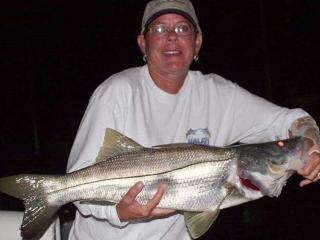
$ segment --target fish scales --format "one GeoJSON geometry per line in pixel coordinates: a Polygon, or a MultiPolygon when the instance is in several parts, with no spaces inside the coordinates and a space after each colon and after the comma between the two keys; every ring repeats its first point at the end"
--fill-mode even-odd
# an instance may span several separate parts
{"type": "Polygon", "coordinates": [[[67,191],[51,194],[49,202],[54,202],[65,203],[78,200],[95,201],[100,203],[108,201],[114,203],[118,202],[132,185],[139,181],[145,182],[146,186],[138,196],[137,199],[141,204],[145,204],[155,193],[160,182],[167,183],[167,191],[160,203],[159,207],[169,208],[177,208],[181,210],[196,211],[208,210],[213,206],[217,206],[217,201],[221,199],[221,195],[226,195],[225,191],[218,193],[226,180],[232,172],[230,171],[233,160],[219,162],[206,162],[194,164],[186,167],[159,174],[148,175],[135,177],[119,178],[97,181],[87,186],[79,185],[67,191]],[[221,174],[221,169],[223,169],[224,174],[221,174]]]}
{"type": "Polygon", "coordinates": [[[193,238],[197,238],[206,232],[216,218],[220,209],[233,206],[260,198],[265,195],[272,197],[278,196],[289,177],[303,166],[308,158],[308,150],[313,144],[311,140],[303,137],[259,144],[250,144],[223,148],[186,144],[175,144],[163,145],[150,148],[145,148],[132,140],[113,130],[108,129],[103,145],[97,156],[95,164],[86,168],[60,176],[44,175],[32,175],[26,174],[0,178],[0,191],[24,200],[25,212],[21,229],[23,238],[33,239],[47,228],[54,218],[56,213],[61,206],[69,202],[82,201],[94,204],[115,204],[121,199],[132,185],[139,181],[144,182],[144,187],[137,197],[137,201],[144,204],[155,195],[160,182],[167,183],[167,189],[158,206],[183,211],[188,231],[193,238]]]}
{"type": "Polygon", "coordinates": [[[215,161],[222,161],[230,159],[235,156],[236,152],[231,149],[219,149],[212,147],[196,145],[192,146],[188,144],[188,147],[180,147],[165,149],[154,149],[150,148],[135,152],[116,156],[81,170],[69,174],[68,177],[62,177],[59,181],[64,188],[69,188],[73,186],[84,184],[89,184],[93,182],[116,178],[139,176],[153,174],[158,174],[200,162],[215,161]]]}

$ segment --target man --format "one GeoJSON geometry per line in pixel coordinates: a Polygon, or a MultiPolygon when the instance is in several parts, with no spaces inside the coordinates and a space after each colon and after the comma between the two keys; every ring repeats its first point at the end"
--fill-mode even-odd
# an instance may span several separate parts
{"type": "MultiPolygon", "coordinates": [[[[307,113],[300,109],[289,110],[275,105],[251,94],[237,85],[214,74],[204,75],[200,72],[188,70],[193,60],[197,60],[202,43],[202,34],[196,14],[190,0],[155,0],[148,3],[143,16],[141,34],[137,37],[137,41],[146,62],[145,66],[125,70],[112,76],[100,85],[93,94],[78,131],[68,162],[68,173],[93,164],[103,141],[105,128],[114,128],[145,146],[150,146],[178,142],[200,142],[218,146],[223,146],[239,141],[246,143],[259,142],[286,138],[298,135],[307,135],[315,142],[310,152],[310,159],[304,170],[299,173],[307,178],[301,184],[302,186],[318,179],[320,169],[319,144],[319,131],[314,121],[307,113]]],[[[75,203],[79,209],[68,239],[155,239],[191,239],[185,226],[184,217],[180,214],[168,209],[160,209],[156,207],[165,191],[166,185],[159,185],[158,193],[145,205],[141,205],[134,199],[144,187],[140,182],[133,186],[116,206],[107,206],[75,203]]]]}

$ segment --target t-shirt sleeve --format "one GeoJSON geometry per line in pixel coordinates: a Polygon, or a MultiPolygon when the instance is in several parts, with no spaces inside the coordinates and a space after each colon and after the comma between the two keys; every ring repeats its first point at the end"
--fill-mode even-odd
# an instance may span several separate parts
{"type": "Polygon", "coordinates": [[[235,84],[233,88],[233,93],[230,100],[228,109],[230,118],[233,122],[231,129],[232,133],[231,135],[234,139],[230,140],[233,142],[240,142],[247,143],[268,141],[273,140],[284,139],[289,137],[289,133],[288,131],[292,123],[297,119],[309,115],[308,113],[301,109],[290,109],[283,107],[277,105],[253,94],[235,84]]]}

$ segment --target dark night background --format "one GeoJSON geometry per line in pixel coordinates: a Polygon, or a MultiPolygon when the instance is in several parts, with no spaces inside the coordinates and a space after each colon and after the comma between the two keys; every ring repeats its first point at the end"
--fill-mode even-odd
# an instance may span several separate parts
{"type": "MultiPolygon", "coordinates": [[[[62,0],[50,1],[25,1],[2,4],[0,11],[1,103],[0,141],[1,151],[0,177],[21,173],[64,173],[69,152],[79,124],[91,94],[98,84],[112,74],[129,67],[143,65],[142,57],[136,44],[136,36],[139,32],[142,14],[146,0],[122,0],[86,1],[81,2],[62,0]]],[[[320,61],[319,27],[320,19],[320,0],[193,0],[204,35],[204,42],[199,61],[191,67],[205,73],[214,72],[234,81],[245,88],[278,104],[291,108],[300,107],[306,110],[320,123],[320,97],[319,93],[320,61]]],[[[293,176],[278,199],[266,198],[222,211],[218,219],[202,239],[226,240],[231,239],[299,239],[315,238],[319,231],[320,200],[319,183],[301,189],[298,185],[301,177],[293,176]]],[[[20,210],[24,208],[19,201],[1,194],[0,199],[0,209],[20,210]]],[[[73,213],[73,206],[65,206],[60,213],[63,220],[73,213]]]]}

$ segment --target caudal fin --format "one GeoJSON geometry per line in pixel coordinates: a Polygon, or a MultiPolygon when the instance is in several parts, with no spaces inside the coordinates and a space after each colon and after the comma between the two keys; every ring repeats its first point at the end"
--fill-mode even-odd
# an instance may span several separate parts
{"type": "Polygon", "coordinates": [[[0,179],[0,191],[7,194],[17,198],[22,199],[25,206],[25,211],[21,227],[21,234],[24,238],[29,239],[34,239],[43,234],[47,228],[52,222],[56,218],[55,214],[60,206],[55,206],[49,205],[47,198],[48,193],[45,192],[47,191],[44,187],[44,183],[49,180],[53,176],[43,175],[17,175],[15,176],[6,177],[0,179]]]}

